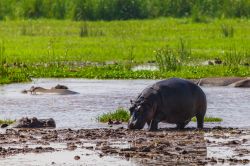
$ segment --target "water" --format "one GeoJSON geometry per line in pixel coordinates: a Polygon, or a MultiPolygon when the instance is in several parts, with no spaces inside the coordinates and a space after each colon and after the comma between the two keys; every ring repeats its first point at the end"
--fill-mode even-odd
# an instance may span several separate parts
{"type": "Polygon", "coordinates": [[[53,152],[38,153],[16,154],[18,155],[11,156],[4,158],[0,158],[0,161],[1,165],[8,165],[23,166],[23,165],[27,166],[42,165],[47,166],[51,165],[60,166],[64,165],[65,166],[91,166],[102,165],[104,166],[117,165],[118,162],[120,166],[131,166],[136,165],[136,163],[130,160],[123,157],[113,156],[100,156],[99,152],[91,150],[80,148],[78,148],[73,151],[67,150],[62,150],[67,147],[65,147],[61,145],[56,144],[49,147],[53,147],[57,149],[57,151],[53,152]],[[75,161],[74,157],[79,155],[80,159],[75,161]]]}
{"type": "MultiPolygon", "coordinates": [[[[108,124],[102,124],[97,122],[96,118],[103,113],[113,111],[119,107],[129,108],[130,104],[130,99],[134,99],[145,87],[156,82],[156,80],[100,80],[78,79],[36,79],[29,83],[12,84],[0,86],[0,119],[17,119],[25,116],[43,118],[54,118],[58,128],[89,128],[108,127],[108,124]],[[20,92],[24,89],[29,89],[32,85],[37,86],[41,86],[45,88],[50,88],[58,84],[68,85],[69,89],[81,93],[77,95],[54,95],[50,94],[46,95],[37,95],[23,94],[20,92]]],[[[218,126],[218,125],[226,127],[250,127],[249,121],[250,113],[250,89],[244,88],[220,87],[202,87],[207,96],[208,103],[207,116],[219,117],[223,119],[223,122],[217,123],[205,123],[205,127],[218,126]]],[[[196,123],[189,123],[189,126],[196,126],[196,123]]]]}

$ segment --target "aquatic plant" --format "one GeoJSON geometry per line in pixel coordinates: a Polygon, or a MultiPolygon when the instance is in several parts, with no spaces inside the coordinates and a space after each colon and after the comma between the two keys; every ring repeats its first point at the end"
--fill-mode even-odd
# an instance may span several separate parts
{"type": "Polygon", "coordinates": [[[105,113],[97,117],[97,120],[100,122],[106,123],[107,122],[110,120],[112,121],[116,121],[117,119],[117,121],[128,122],[128,121],[130,117],[130,115],[128,111],[123,108],[119,108],[114,112],[105,113]]]}
{"type": "MultiPolygon", "coordinates": [[[[224,120],[222,118],[214,117],[206,117],[205,115],[204,122],[221,122],[224,120]]],[[[196,122],[197,120],[195,116],[194,119],[193,117],[191,121],[196,122]]]]}
{"type": "Polygon", "coordinates": [[[7,119],[1,120],[0,118],[0,124],[8,124],[9,125],[15,122],[15,120],[7,119]]]}

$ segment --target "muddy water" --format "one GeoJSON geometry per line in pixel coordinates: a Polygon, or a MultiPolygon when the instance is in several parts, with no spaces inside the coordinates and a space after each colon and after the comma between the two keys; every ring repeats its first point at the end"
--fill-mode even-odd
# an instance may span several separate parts
{"type": "MultiPolygon", "coordinates": [[[[120,166],[131,166],[136,165],[134,162],[121,157],[115,156],[104,156],[100,155],[100,151],[99,153],[95,151],[81,148],[77,148],[77,149],[72,151],[61,148],[55,152],[40,153],[36,153],[18,154],[10,157],[4,158],[0,158],[1,165],[16,165],[21,166],[26,165],[24,166],[45,165],[56,165],[60,166],[65,165],[65,166],[86,165],[90,166],[100,165],[104,166],[117,165],[118,162],[120,166]],[[76,156],[80,157],[78,158],[80,159],[75,159],[76,156]]],[[[58,145],[55,146],[58,148],[58,145]]]]}
{"type": "MultiPolygon", "coordinates": [[[[17,119],[26,116],[30,117],[35,116],[41,118],[54,118],[57,124],[57,128],[90,128],[107,127],[107,124],[101,124],[96,121],[96,119],[100,114],[114,110],[119,107],[129,108],[130,104],[129,101],[134,98],[147,86],[157,81],[154,80],[99,80],[77,79],[37,79],[30,83],[13,84],[0,86],[0,119],[17,119]],[[32,95],[19,93],[24,89],[29,89],[32,85],[37,86],[41,86],[45,88],[49,88],[58,84],[68,85],[69,89],[81,93],[77,95],[32,95]]],[[[250,115],[250,89],[246,89],[226,87],[202,87],[207,96],[208,104],[207,116],[219,117],[223,119],[223,122],[219,123],[206,123],[204,127],[211,127],[220,125],[226,127],[250,127],[249,119],[250,115]]],[[[189,126],[196,126],[196,123],[190,123],[189,126]]]]}

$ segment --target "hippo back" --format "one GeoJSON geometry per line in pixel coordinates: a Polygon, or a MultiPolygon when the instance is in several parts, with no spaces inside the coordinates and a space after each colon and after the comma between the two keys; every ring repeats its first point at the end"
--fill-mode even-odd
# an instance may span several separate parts
{"type": "Polygon", "coordinates": [[[189,120],[197,114],[197,109],[198,111],[200,107],[202,107],[206,106],[206,98],[204,93],[199,86],[189,81],[177,78],[174,78],[166,80],[160,81],[154,84],[152,87],[158,91],[158,112],[164,117],[166,117],[165,121],[169,123],[175,123],[187,121],[189,120]]]}

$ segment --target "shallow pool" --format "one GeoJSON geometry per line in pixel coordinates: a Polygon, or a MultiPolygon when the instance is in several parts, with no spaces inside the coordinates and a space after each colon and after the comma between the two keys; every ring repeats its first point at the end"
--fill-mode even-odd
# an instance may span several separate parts
{"type": "MultiPolygon", "coordinates": [[[[108,127],[107,124],[98,123],[96,119],[99,115],[106,112],[113,111],[119,107],[129,108],[130,104],[130,99],[134,99],[145,87],[156,82],[156,80],[103,80],[81,79],[35,79],[29,83],[24,83],[5,85],[0,86],[0,119],[17,119],[25,116],[43,118],[54,118],[57,124],[57,128],[87,128],[108,127]],[[45,88],[50,88],[58,84],[68,85],[69,89],[81,93],[77,95],[37,95],[23,94],[20,92],[24,89],[29,89],[32,85],[37,86],[41,86],[45,88]]],[[[205,123],[205,127],[216,126],[220,125],[227,127],[250,127],[249,119],[250,117],[250,89],[244,88],[220,87],[202,87],[207,96],[208,103],[207,116],[219,117],[223,119],[223,122],[217,123],[205,123]]],[[[191,123],[187,126],[196,126],[196,123],[191,123]]]]}

